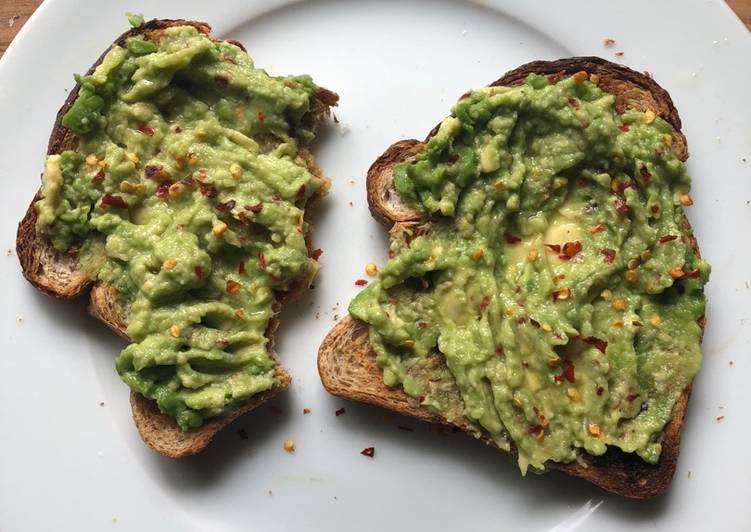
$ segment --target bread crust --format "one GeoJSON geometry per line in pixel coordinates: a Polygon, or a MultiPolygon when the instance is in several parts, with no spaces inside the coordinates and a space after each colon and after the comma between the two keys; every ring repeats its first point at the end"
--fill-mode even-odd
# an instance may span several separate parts
{"type": "MultiPolygon", "coordinates": [[[[89,312],[120,336],[128,340],[126,331],[129,309],[121,303],[116,290],[110,286],[93,280],[90,272],[84,269],[75,253],[67,253],[54,250],[47,239],[36,232],[37,214],[33,204],[41,198],[41,188],[35,195],[18,227],[16,249],[24,277],[41,291],[55,298],[68,299],[77,297],[89,292],[89,312]]],[[[217,432],[245,413],[254,409],[288,387],[291,376],[279,366],[276,375],[278,383],[271,389],[256,395],[248,402],[224,416],[210,419],[198,428],[182,431],[173,418],[160,412],[156,402],[132,391],[130,397],[133,419],[144,442],[155,451],[170,458],[179,458],[198,453],[206,447],[217,432]]],[[[149,21],[124,33],[115,40],[113,44],[124,45],[126,38],[143,34],[148,40],[158,40],[164,29],[175,26],[192,26],[211,38],[211,27],[203,22],[179,19],[161,19],[149,21]]],[[[78,147],[78,137],[62,125],[62,119],[77,98],[80,89],[77,85],[71,92],[57,114],[48,145],[47,156],[78,147]]],[[[337,105],[339,95],[321,87],[312,100],[310,116],[313,127],[327,119],[330,113],[330,107],[337,105]]],[[[308,287],[302,282],[289,291],[279,294],[278,312],[283,304],[296,298],[308,287]]],[[[300,149],[300,155],[312,173],[328,182],[316,165],[311,154],[305,149],[300,149]]],[[[277,318],[272,318],[266,333],[270,340],[268,350],[278,364],[278,359],[273,349],[273,341],[278,325],[277,318]]],[[[101,63],[109,47],[88,70],[88,75],[101,63]]],[[[313,250],[309,232],[305,237],[309,253],[313,250]]],[[[243,46],[235,41],[229,41],[244,50],[243,46]]],[[[311,198],[313,205],[321,198],[311,198]]]]}
{"type": "MultiPolygon", "coordinates": [[[[324,387],[333,395],[368,403],[429,422],[447,425],[451,424],[422,408],[400,388],[389,388],[383,384],[382,372],[375,360],[375,355],[368,339],[368,325],[347,315],[328,334],[319,349],[318,368],[324,387]]],[[[584,455],[580,463],[549,463],[550,467],[591,482],[606,490],[628,498],[647,499],[664,493],[674,474],[679,453],[681,433],[691,389],[689,384],[677,400],[670,421],[665,425],[660,461],[655,465],[650,465],[633,453],[626,453],[612,446],[603,456],[584,455]]],[[[615,96],[615,107],[619,112],[629,108],[640,110],[652,109],[659,116],[670,123],[675,132],[673,148],[681,161],[688,159],[687,141],[680,130],[681,120],[668,93],[649,76],[596,57],[575,57],[551,61],[533,61],[510,71],[489,86],[509,86],[521,84],[530,73],[567,76],[582,71],[599,76],[599,87],[615,96]]],[[[426,220],[423,213],[404,202],[393,188],[393,167],[411,160],[438,130],[439,123],[422,142],[414,139],[399,141],[389,147],[370,167],[367,177],[367,197],[370,210],[375,218],[389,227],[391,234],[426,220]]],[[[688,221],[684,216],[683,231],[689,238],[695,253],[700,256],[698,246],[688,221]]],[[[453,424],[471,435],[475,432],[465,418],[453,424]]],[[[484,433],[479,438],[488,445],[495,446],[489,435],[484,433]]],[[[703,332],[704,322],[701,318],[700,325],[703,332]]]]}

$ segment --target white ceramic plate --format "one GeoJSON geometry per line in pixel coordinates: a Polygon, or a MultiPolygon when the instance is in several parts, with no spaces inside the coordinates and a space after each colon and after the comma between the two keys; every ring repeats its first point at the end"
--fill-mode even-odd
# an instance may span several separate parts
{"type": "Polygon", "coordinates": [[[225,430],[203,455],[177,462],[157,456],[142,444],[130,419],[126,390],[111,365],[122,344],[86,314],[84,302],[59,302],[43,296],[22,279],[15,252],[0,260],[3,294],[0,309],[0,527],[3,532],[27,530],[263,530],[627,530],[643,528],[665,530],[751,530],[751,453],[748,403],[751,302],[749,286],[751,207],[751,108],[749,104],[751,37],[722,1],[590,3],[586,2],[315,1],[279,6],[271,2],[131,1],[126,4],[99,1],[47,0],[25,26],[0,63],[0,246],[13,249],[16,227],[37,187],[50,128],[72,82],[72,72],[83,72],[126,25],[125,9],[151,17],[207,20],[219,36],[241,40],[259,64],[273,73],[311,73],[317,82],[340,93],[339,120],[315,146],[319,163],[335,183],[317,218],[315,244],[324,249],[321,277],[306,298],[284,314],[278,349],[295,382],[276,403],[283,415],[264,407],[225,430]],[[343,315],[366,262],[385,263],[385,231],[370,218],[365,201],[364,176],[369,165],[393,140],[424,136],[467,88],[484,85],[524,62],[573,55],[599,55],[651,73],[671,94],[681,115],[690,147],[695,204],[689,213],[704,255],[713,263],[702,371],[696,381],[685,428],[680,463],[669,494],[651,502],[626,501],[559,473],[521,478],[513,462],[462,435],[438,436],[426,426],[328,396],[319,383],[315,351],[337,315],[343,315]],[[295,455],[286,454],[281,442],[290,436],[297,444],[295,455]],[[374,460],[359,455],[368,445],[377,448],[374,460]],[[613,49],[602,46],[605,36],[617,39],[613,49]],[[244,441],[235,432],[242,427],[250,436],[244,441]],[[415,432],[398,431],[397,424],[413,427],[415,432]]]}

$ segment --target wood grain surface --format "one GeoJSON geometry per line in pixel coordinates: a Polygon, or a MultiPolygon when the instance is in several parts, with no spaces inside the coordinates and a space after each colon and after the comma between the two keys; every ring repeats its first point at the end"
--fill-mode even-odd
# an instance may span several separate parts
{"type": "MultiPolygon", "coordinates": [[[[41,3],[41,0],[0,0],[0,58],[5,51],[12,40],[23,25],[41,3]]],[[[728,5],[730,6],[747,27],[751,31],[751,0],[727,0],[728,5]]]]}

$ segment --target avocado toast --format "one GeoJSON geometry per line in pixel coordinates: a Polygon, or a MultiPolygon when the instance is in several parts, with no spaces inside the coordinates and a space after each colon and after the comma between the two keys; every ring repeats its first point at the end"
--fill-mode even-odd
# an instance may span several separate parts
{"type": "Polygon", "coordinates": [[[455,426],[491,445],[515,454],[522,470],[556,468],[629,498],[649,498],[665,491],[674,473],[691,382],[699,366],[704,304],[703,287],[710,269],[702,259],[682,207],[690,205],[689,180],[681,163],[689,156],[680,120],[668,94],[649,77],[596,57],[524,64],[487,87],[465,94],[448,117],[421,142],[409,139],[392,145],[370,168],[367,179],[370,212],[390,228],[390,260],[377,277],[350,305],[350,315],[333,328],[319,349],[318,369],[325,387],[332,394],[377,405],[427,421],[455,426]]]}
{"type": "Polygon", "coordinates": [[[273,77],[255,67],[240,43],[212,39],[207,23],[183,20],[136,21],[137,26],[120,36],[81,79],[59,112],[49,142],[42,185],[18,227],[17,250],[25,278],[52,297],[71,298],[90,292],[90,312],[131,343],[116,360],[117,371],[131,388],[132,415],[143,440],[158,453],[175,458],[200,452],[224,426],[286,388],[291,380],[272,351],[279,309],[305,289],[317,271],[317,256],[310,244],[311,229],[305,218],[306,206],[322,197],[330,185],[305,148],[339,96],[315,85],[308,76],[273,77]]]}

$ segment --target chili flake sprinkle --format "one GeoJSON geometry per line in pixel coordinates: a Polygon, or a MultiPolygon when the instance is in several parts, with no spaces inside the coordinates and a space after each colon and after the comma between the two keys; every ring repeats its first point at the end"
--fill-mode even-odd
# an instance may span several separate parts
{"type": "Polygon", "coordinates": [[[214,186],[210,184],[200,183],[199,185],[200,191],[202,195],[208,198],[213,198],[217,196],[218,192],[214,186]]]}
{"type": "Polygon", "coordinates": [[[367,447],[360,452],[360,454],[366,456],[370,458],[373,458],[375,454],[375,448],[373,447],[367,447]]]}
{"type": "Polygon", "coordinates": [[[561,255],[568,258],[572,258],[582,250],[582,245],[580,241],[570,241],[572,242],[567,242],[562,246],[561,251],[562,251],[561,255]]]}
{"type": "Polygon", "coordinates": [[[617,213],[622,214],[627,214],[630,210],[624,198],[621,197],[617,197],[614,203],[614,207],[617,213]]]}
{"type": "Polygon", "coordinates": [[[676,235],[665,235],[661,237],[660,237],[658,241],[661,244],[669,242],[677,239],[679,237],[676,235]]]}
{"type": "Polygon", "coordinates": [[[263,252],[258,251],[258,266],[260,270],[265,270],[266,266],[265,256],[264,256],[263,252]]]}
{"type": "Polygon", "coordinates": [[[229,212],[234,208],[236,204],[235,200],[229,200],[226,202],[222,203],[218,203],[216,206],[216,210],[220,211],[221,212],[229,212]]]}
{"type": "Polygon", "coordinates": [[[244,209],[253,213],[254,214],[260,214],[263,209],[263,204],[264,203],[260,202],[258,204],[252,205],[246,205],[245,204],[244,209]]]}
{"type": "Polygon", "coordinates": [[[593,346],[603,353],[605,353],[608,345],[608,342],[599,338],[592,336],[579,336],[576,338],[583,342],[593,346]]]}
{"type": "Polygon", "coordinates": [[[230,279],[226,281],[226,291],[231,294],[234,293],[238,292],[241,287],[241,284],[236,281],[230,279]]]}
{"type": "Polygon", "coordinates": [[[121,196],[108,194],[104,194],[101,200],[102,206],[110,206],[118,208],[128,208],[128,204],[121,196]]]}
{"type": "Polygon", "coordinates": [[[515,244],[519,242],[521,242],[521,238],[513,234],[508,231],[505,231],[503,236],[504,236],[505,241],[509,244],[515,244]]]}

